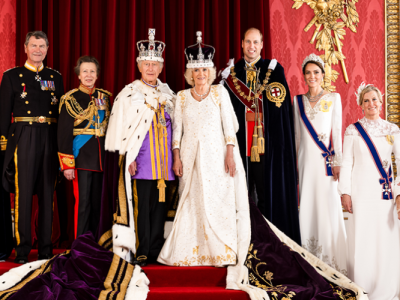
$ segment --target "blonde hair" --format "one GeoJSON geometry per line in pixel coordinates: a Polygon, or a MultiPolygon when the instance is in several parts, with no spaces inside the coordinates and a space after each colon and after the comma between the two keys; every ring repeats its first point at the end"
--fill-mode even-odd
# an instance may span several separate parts
{"type": "MultiPolygon", "coordinates": [[[[187,83],[192,86],[196,85],[195,84],[195,82],[192,76],[192,72],[194,71],[194,68],[187,68],[184,75],[185,78],[187,83]]],[[[214,81],[216,78],[216,68],[214,67],[207,67],[208,71],[209,69],[209,74],[207,84],[211,86],[214,81]]]]}
{"type": "Polygon", "coordinates": [[[361,106],[363,103],[364,99],[364,95],[369,92],[374,91],[377,93],[379,101],[383,104],[382,95],[379,89],[376,87],[372,85],[368,85],[368,86],[364,88],[361,92],[359,96],[359,105],[361,106]]]}

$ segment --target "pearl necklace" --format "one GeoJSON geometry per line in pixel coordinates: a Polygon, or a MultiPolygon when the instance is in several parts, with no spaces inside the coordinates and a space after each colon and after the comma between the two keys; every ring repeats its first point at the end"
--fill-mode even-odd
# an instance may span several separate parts
{"type": "Polygon", "coordinates": [[[306,95],[306,96],[309,100],[309,102],[317,102],[322,95],[324,91],[322,88],[322,91],[320,93],[315,96],[311,96],[309,90],[306,95]]]}
{"type": "Polygon", "coordinates": [[[200,97],[200,100],[203,100],[203,96],[207,95],[209,93],[210,89],[210,87],[207,92],[203,94],[198,94],[196,91],[195,87],[193,87],[193,90],[195,94],[199,97],[200,97]]]}

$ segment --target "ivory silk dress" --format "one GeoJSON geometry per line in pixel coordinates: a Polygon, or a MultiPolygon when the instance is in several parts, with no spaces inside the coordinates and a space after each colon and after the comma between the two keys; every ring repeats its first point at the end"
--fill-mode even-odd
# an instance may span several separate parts
{"type": "MultiPolygon", "coordinates": [[[[173,149],[180,149],[180,155],[183,167],[183,174],[179,182],[179,192],[180,200],[172,230],[168,237],[158,258],[159,262],[169,265],[186,266],[213,265],[211,266],[235,265],[237,256],[236,198],[235,179],[225,172],[225,160],[227,144],[236,145],[237,120],[227,91],[222,85],[213,85],[207,97],[200,102],[195,100],[192,96],[189,89],[178,93],[175,110],[175,118],[173,124],[173,149]]],[[[237,172],[240,177],[244,191],[240,200],[247,209],[248,215],[248,200],[244,169],[242,165],[237,145],[233,149],[237,172]]]]}
{"type": "MultiPolygon", "coordinates": [[[[347,274],[347,257],[346,234],[340,197],[337,192],[337,186],[338,182],[333,180],[333,176],[326,176],[326,160],[322,155],[322,151],[317,145],[308,131],[299,113],[297,95],[294,100],[295,137],[298,163],[300,208],[300,226],[302,247],[338,271],[345,275],[347,274]]],[[[332,143],[335,154],[332,166],[340,166],[342,150],[342,108],[340,95],[335,92],[322,96],[313,109],[307,97],[302,96],[305,113],[319,137],[328,149],[330,137],[332,133],[332,143]]]]}
{"type": "MultiPolygon", "coordinates": [[[[400,300],[400,222],[397,217],[397,210],[393,200],[382,200],[382,187],[379,182],[381,176],[376,166],[369,150],[355,126],[352,124],[345,130],[342,167],[338,189],[341,195],[346,194],[351,196],[353,212],[348,218],[348,269],[349,277],[363,288],[368,294],[370,300],[400,300]]],[[[359,121],[372,140],[381,158],[383,167],[387,171],[392,162],[391,156],[393,152],[396,160],[396,165],[400,167],[400,131],[397,126],[381,119],[371,120],[364,118],[359,121]]],[[[399,175],[392,184],[393,199],[399,194],[399,175]]],[[[399,167],[397,167],[397,174],[399,174],[399,167]]]]}

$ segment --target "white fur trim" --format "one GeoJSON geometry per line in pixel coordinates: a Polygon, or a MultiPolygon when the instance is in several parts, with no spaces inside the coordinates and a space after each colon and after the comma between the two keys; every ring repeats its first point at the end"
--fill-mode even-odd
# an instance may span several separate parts
{"type": "Polygon", "coordinates": [[[133,274],[128,287],[125,297],[126,300],[145,300],[149,291],[149,286],[150,282],[146,275],[138,265],[136,265],[134,269],[133,274]]]}
{"type": "Polygon", "coordinates": [[[369,300],[367,295],[362,288],[348,278],[319,259],[300,246],[280,231],[275,225],[270,222],[264,217],[264,218],[269,225],[272,230],[277,236],[280,240],[288,246],[294,251],[298,253],[311,265],[312,265],[319,274],[326,279],[340,286],[353,291],[356,295],[356,300],[369,300]]]}
{"type": "Polygon", "coordinates": [[[124,259],[129,251],[136,252],[136,237],[134,228],[134,224],[131,223],[133,227],[129,227],[118,224],[114,224],[112,228],[113,240],[113,252],[124,259]]]}
{"type": "Polygon", "coordinates": [[[272,59],[269,64],[268,69],[274,70],[276,68],[277,64],[278,63],[276,59],[272,59]]]}
{"type": "Polygon", "coordinates": [[[14,286],[24,278],[28,273],[41,267],[48,260],[38,260],[40,261],[36,261],[25,264],[11,269],[7,272],[0,276],[0,291],[3,291],[8,289],[14,286]]]}

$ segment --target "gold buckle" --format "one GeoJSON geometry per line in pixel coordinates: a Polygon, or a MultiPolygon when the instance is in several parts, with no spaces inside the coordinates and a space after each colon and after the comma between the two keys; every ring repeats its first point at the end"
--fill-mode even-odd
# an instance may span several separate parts
{"type": "Polygon", "coordinates": [[[46,123],[47,117],[45,116],[40,116],[38,117],[37,118],[37,122],[40,123],[46,123]]]}

